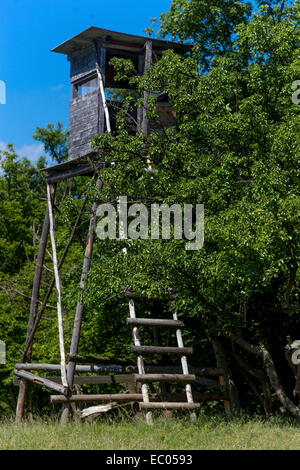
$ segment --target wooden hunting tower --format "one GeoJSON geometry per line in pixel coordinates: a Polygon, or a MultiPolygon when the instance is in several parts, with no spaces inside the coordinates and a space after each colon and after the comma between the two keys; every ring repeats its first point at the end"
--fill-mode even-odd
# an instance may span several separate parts
{"type": "MultiPolygon", "coordinates": [[[[91,214],[80,282],[69,355],[65,357],[62,316],[60,270],[78,228],[88,195],[84,199],[78,214],[74,227],[70,227],[70,237],[60,259],[57,259],[55,240],[55,214],[59,213],[55,200],[56,187],[59,182],[77,176],[96,176],[98,188],[102,190],[101,167],[97,166],[97,159],[89,140],[105,131],[114,132],[117,105],[108,100],[112,90],[129,88],[129,83],[117,81],[110,61],[113,57],[131,59],[138,74],[142,75],[162,54],[165,49],[172,49],[179,53],[187,51],[189,46],[91,27],[52,50],[57,53],[66,54],[70,63],[71,90],[69,134],[69,161],[44,169],[47,175],[47,195],[48,203],[37,258],[25,347],[19,363],[14,368],[20,389],[16,415],[17,422],[23,417],[26,386],[30,382],[45,386],[59,393],[51,397],[52,402],[66,404],[61,418],[65,421],[74,402],[139,402],[140,409],[145,409],[147,421],[151,424],[151,409],[194,409],[200,406],[193,401],[225,399],[222,393],[205,394],[192,391],[190,383],[196,380],[196,374],[222,376],[220,368],[194,368],[190,375],[186,356],[192,353],[192,348],[184,348],[181,332],[184,323],[177,319],[177,313],[170,319],[136,318],[134,301],[135,295],[129,295],[129,314],[127,324],[133,328],[134,346],[130,349],[137,357],[137,367],[129,370],[119,360],[93,356],[83,357],[78,355],[78,351],[83,312],[83,296],[88,278],[88,274],[91,261],[96,220],[96,201],[92,205],[91,214]],[[31,364],[31,350],[35,333],[54,286],[56,287],[60,354],[61,364],[31,364]],[[120,384],[132,382],[136,389],[136,393],[121,394],[73,395],[73,384],[120,384]],[[53,278],[44,299],[40,301],[40,287],[47,242],[50,233],[53,263],[53,278]],[[181,358],[181,367],[146,366],[142,354],[158,354],[159,361],[166,354],[174,354],[181,358]],[[171,328],[176,334],[176,347],[159,345],[158,328],[171,328]],[[141,346],[138,327],[153,329],[154,346],[141,346]],[[186,393],[171,395],[164,386],[164,382],[179,382],[184,384],[186,393]],[[59,371],[61,376],[41,377],[28,371],[59,371]],[[149,395],[148,382],[161,382],[160,393],[149,395]],[[85,377],[77,375],[83,372],[91,372],[98,375],[85,377]],[[123,373],[123,375],[102,375],[106,373],[123,373]],[[91,364],[78,365],[83,362],[91,364]]],[[[147,115],[147,99],[150,93],[143,91],[143,106],[137,110],[134,119],[136,130],[148,134],[151,129],[160,132],[157,123],[149,122],[147,115]]],[[[160,125],[165,126],[174,125],[176,116],[175,109],[170,106],[166,94],[156,94],[160,125]]],[[[105,412],[114,405],[110,404],[99,408],[105,412]]],[[[94,412],[89,409],[82,417],[94,412]]],[[[197,377],[198,384],[204,380],[197,377]]]]}
{"type": "MultiPolygon", "coordinates": [[[[102,134],[105,129],[105,112],[101,97],[97,67],[101,70],[105,90],[112,89],[127,89],[131,86],[125,81],[120,82],[115,79],[115,73],[110,61],[114,57],[126,59],[131,59],[138,74],[142,75],[146,68],[150,67],[153,61],[161,57],[162,51],[170,48],[179,52],[185,50],[187,46],[155,39],[150,40],[146,38],[107,30],[94,27],[91,27],[76,36],[53,49],[54,52],[66,54],[70,63],[71,98],[70,105],[70,119],[69,123],[70,141],[69,158],[70,160],[87,155],[93,151],[89,142],[90,138],[102,134]]],[[[174,109],[170,107],[165,96],[159,96],[158,101],[158,108],[163,124],[174,124],[174,109]]],[[[136,117],[139,128],[146,130],[145,113],[140,112],[136,117]]],[[[111,118],[112,132],[114,129],[114,109],[111,105],[108,96],[107,105],[111,118]]]]}

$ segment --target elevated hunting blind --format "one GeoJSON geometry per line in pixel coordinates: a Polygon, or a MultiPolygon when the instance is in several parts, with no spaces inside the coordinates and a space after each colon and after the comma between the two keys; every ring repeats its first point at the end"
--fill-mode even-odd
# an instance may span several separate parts
{"type": "MultiPolygon", "coordinates": [[[[131,350],[137,357],[137,367],[129,368],[120,360],[94,356],[84,357],[78,355],[79,344],[83,313],[82,297],[87,283],[93,248],[97,206],[95,201],[92,206],[77,303],[69,354],[66,359],[63,331],[60,270],[72,243],[84,211],[87,195],[82,204],[74,226],[70,227],[70,237],[60,259],[57,258],[55,238],[55,215],[59,213],[55,203],[56,186],[59,182],[77,176],[97,176],[97,185],[101,191],[101,166],[97,165],[97,157],[90,143],[90,139],[106,131],[115,133],[115,116],[120,104],[112,99],[128,88],[128,82],[118,81],[110,61],[114,57],[132,60],[137,74],[142,75],[162,54],[165,49],[172,49],[180,54],[189,50],[189,46],[91,27],[52,50],[57,53],[66,54],[70,63],[70,73],[71,81],[69,159],[65,162],[45,169],[47,176],[47,206],[36,264],[25,347],[19,363],[15,367],[15,381],[19,386],[19,395],[16,413],[16,422],[23,418],[26,387],[29,382],[42,385],[59,394],[51,396],[52,403],[63,403],[62,421],[66,420],[75,402],[97,402],[103,405],[83,410],[81,417],[110,410],[116,402],[139,403],[140,408],[146,410],[146,420],[151,423],[151,409],[194,409],[200,406],[199,401],[222,400],[228,405],[223,390],[212,393],[192,391],[191,382],[218,386],[218,382],[202,376],[218,376],[222,384],[222,370],[218,368],[193,368],[189,370],[186,356],[192,353],[192,348],[184,348],[181,331],[184,325],[175,312],[172,319],[152,318],[136,318],[134,295],[129,298],[129,317],[126,323],[133,328],[133,345],[131,350]],[[54,286],[56,287],[60,354],[61,364],[31,364],[31,351],[35,333],[54,286]],[[86,395],[74,395],[73,384],[113,384],[132,383],[134,391],[129,393],[86,395]],[[53,268],[53,278],[44,299],[40,300],[40,285],[49,234],[52,248],[53,268]],[[159,366],[147,365],[142,356],[155,353],[160,359],[172,353],[181,359],[181,366],[163,366],[160,360],[159,366]],[[177,347],[159,345],[159,328],[170,328],[175,332],[177,347]],[[153,329],[154,346],[142,346],[138,330],[140,327],[153,329]],[[184,384],[185,393],[171,394],[165,385],[166,381],[184,384]],[[31,371],[59,371],[61,376],[53,377],[39,376],[31,371]],[[149,393],[148,386],[149,382],[157,382],[161,385],[158,393],[149,393]],[[90,371],[97,375],[85,377],[77,374],[90,371]]],[[[132,132],[141,131],[147,134],[153,129],[159,132],[157,123],[149,122],[147,111],[148,91],[143,91],[143,106],[136,111],[134,117],[135,128],[132,132]]],[[[160,126],[175,125],[176,110],[170,106],[167,95],[156,95],[160,126]]]]}
{"type": "MultiPolygon", "coordinates": [[[[160,58],[163,50],[170,49],[180,52],[186,50],[187,46],[155,39],[150,40],[142,37],[92,27],[53,49],[54,52],[66,54],[70,63],[71,98],[70,105],[70,119],[69,126],[70,138],[69,159],[74,159],[92,153],[92,149],[90,145],[90,138],[102,134],[105,129],[105,111],[99,85],[99,69],[101,71],[108,109],[111,119],[111,130],[114,131],[114,122],[115,108],[108,97],[112,90],[125,90],[131,88],[127,81],[117,81],[115,77],[115,71],[110,61],[114,58],[130,59],[134,65],[137,74],[142,75],[146,69],[150,67],[153,61],[160,58]]],[[[158,101],[158,107],[163,123],[174,124],[174,109],[169,106],[166,96],[159,96],[158,101]]],[[[137,127],[145,130],[147,126],[146,117],[141,108],[136,117],[137,127]]]]}

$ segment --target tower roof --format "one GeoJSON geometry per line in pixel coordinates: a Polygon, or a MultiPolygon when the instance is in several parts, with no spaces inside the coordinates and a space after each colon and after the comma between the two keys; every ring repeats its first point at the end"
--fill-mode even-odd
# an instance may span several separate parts
{"type": "Polygon", "coordinates": [[[139,36],[113,31],[92,26],[70,39],[64,42],[53,49],[52,52],[55,52],[68,55],[72,53],[90,46],[96,41],[102,40],[104,44],[112,48],[137,51],[143,48],[147,40],[151,40],[154,48],[161,49],[171,49],[181,51],[187,51],[191,48],[190,44],[177,43],[163,40],[140,36],[139,36]]]}

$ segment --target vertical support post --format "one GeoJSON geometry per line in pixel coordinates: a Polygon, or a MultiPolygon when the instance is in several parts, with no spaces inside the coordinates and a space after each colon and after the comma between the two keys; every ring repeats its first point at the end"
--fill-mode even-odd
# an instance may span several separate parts
{"type": "Polygon", "coordinates": [[[72,84],[71,85],[71,99],[74,99],[78,97],[78,89],[76,85],[72,84]]]}
{"type": "MultiPolygon", "coordinates": [[[[96,224],[96,215],[97,205],[95,201],[92,206],[88,237],[84,258],[80,283],[80,290],[79,299],[77,303],[76,311],[74,321],[73,331],[70,349],[70,356],[76,356],[78,352],[79,341],[83,314],[83,301],[82,296],[86,287],[93,249],[94,237],[94,232],[96,224]]],[[[67,380],[70,390],[72,390],[76,364],[74,360],[70,360],[67,367],[67,380]]],[[[69,416],[69,407],[68,405],[64,408],[61,420],[62,424],[67,421],[69,416]]],[[[102,185],[100,179],[98,179],[97,184],[101,191],[102,185]]]]}
{"type": "MultiPolygon", "coordinates": [[[[143,111],[143,107],[138,107],[137,112],[137,131],[140,132],[142,131],[143,111]]],[[[138,70],[139,76],[141,76],[143,75],[144,67],[144,58],[143,54],[141,54],[139,55],[138,70]]]]}
{"type": "Polygon", "coordinates": [[[226,359],[226,353],[220,338],[216,337],[212,337],[208,334],[209,339],[212,345],[216,359],[217,367],[223,369],[224,375],[220,376],[219,377],[220,386],[222,391],[226,391],[228,394],[229,400],[225,400],[223,401],[226,414],[231,415],[239,415],[240,406],[239,397],[232,374],[226,359]]]}
{"type": "MultiPolygon", "coordinates": [[[[144,403],[148,403],[150,402],[147,384],[143,383],[142,383],[141,387],[142,391],[142,394],[144,403]]],[[[143,358],[140,354],[137,358],[138,373],[141,374],[145,374],[144,363],[143,358]]],[[[133,338],[135,346],[139,346],[141,345],[139,337],[138,328],[134,326],[133,331],[133,338]]],[[[136,318],[134,300],[130,298],[129,302],[129,306],[130,318],[136,318]]],[[[153,424],[152,417],[152,412],[147,410],[146,415],[146,421],[148,425],[152,425],[153,424]]]]}
{"type": "Polygon", "coordinates": [[[103,80],[102,75],[100,68],[98,64],[96,64],[98,77],[99,79],[100,92],[102,100],[102,104],[103,106],[106,124],[107,131],[110,133],[111,132],[111,128],[110,123],[109,113],[105,97],[105,93],[103,80]]]}
{"type": "MultiPolygon", "coordinates": [[[[224,408],[225,412],[229,417],[231,414],[231,410],[230,401],[228,400],[223,400],[224,408]]],[[[219,381],[221,389],[221,390],[226,391],[227,391],[227,389],[225,379],[223,375],[219,376],[219,381]]]]}
{"type": "MultiPolygon", "coordinates": [[[[48,207],[47,205],[42,232],[40,240],[38,253],[36,263],[35,273],[33,283],[29,318],[27,330],[26,343],[31,334],[35,319],[38,307],[40,286],[43,266],[46,249],[47,241],[49,233],[50,224],[48,207]]],[[[23,378],[20,382],[16,413],[15,421],[18,423],[22,420],[24,413],[25,397],[26,393],[27,383],[23,378]]],[[[32,347],[30,347],[24,359],[24,363],[30,361],[32,347]]],[[[52,189],[55,191],[55,188],[52,189]]]]}
{"type": "MultiPolygon", "coordinates": [[[[191,384],[186,384],[186,390],[187,402],[190,403],[194,403],[192,391],[191,384]]],[[[188,365],[186,356],[182,356],[181,358],[182,370],[184,375],[188,375],[189,373],[188,365]]],[[[177,329],[176,332],[177,343],[180,348],[184,347],[182,336],[182,333],[180,329],[177,329]]],[[[196,416],[195,412],[191,412],[191,419],[193,422],[196,418],[196,416]]],[[[177,313],[176,311],[173,315],[173,320],[178,320],[177,313]]]]}
{"type": "MultiPolygon", "coordinates": [[[[144,92],[144,102],[143,111],[142,130],[147,137],[149,133],[149,121],[147,117],[148,108],[148,104],[147,100],[149,96],[149,92],[145,91],[144,92]]],[[[145,60],[144,71],[148,70],[152,65],[152,42],[151,40],[147,40],[145,46],[145,60]]]]}
{"type": "MultiPolygon", "coordinates": [[[[100,124],[99,135],[103,134],[105,130],[104,125],[104,120],[105,114],[104,103],[103,99],[105,99],[105,105],[107,109],[107,107],[105,95],[105,91],[106,73],[106,49],[103,47],[101,47],[100,52],[100,59],[99,57],[100,65],[100,70],[102,75],[104,95],[100,96],[101,105],[100,112],[100,124]]],[[[108,131],[107,125],[106,123],[106,127],[108,131]]],[[[109,127],[110,129],[110,125],[109,123],[109,127]]]]}
{"type": "Polygon", "coordinates": [[[108,132],[111,132],[111,128],[109,114],[105,94],[105,85],[106,63],[106,49],[102,47],[100,49],[100,55],[97,43],[95,43],[96,57],[96,67],[99,83],[99,89],[100,93],[99,98],[99,123],[98,127],[100,136],[104,131],[104,116],[105,118],[106,128],[108,132]]]}
{"type": "Polygon", "coordinates": [[[64,387],[68,387],[67,379],[66,374],[66,365],[64,343],[63,330],[62,313],[61,290],[61,286],[57,256],[55,240],[54,229],[53,202],[51,195],[51,187],[47,182],[47,190],[48,208],[50,223],[50,234],[52,249],[53,265],[57,297],[57,313],[58,321],[59,337],[59,341],[61,361],[61,373],[62,383],[64,387]]]}

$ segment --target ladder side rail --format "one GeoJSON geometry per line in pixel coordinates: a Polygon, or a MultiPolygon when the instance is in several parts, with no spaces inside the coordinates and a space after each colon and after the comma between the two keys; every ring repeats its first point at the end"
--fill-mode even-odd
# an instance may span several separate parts
{"type": "MultiPolygon", "coordinates": [[[[148,403],[150,402],[148,390],[148,386],[144,383],[143,382],[141,386],[143,398],[144,403],[148,403]]],[[[140,354],[137,358],[138,373],[142,375],[143,374],[145,374],[143,357],[140,354]]],[[[141,346],[140,340],[139,337],[138,328],[134,326],[133,331],[133,338],[135,346],[141,346]]],[[[136,318],[134,300],[130,298],[129,302],[129,306],[130,318],[136,318]]],[[[152,425],[152,413],[148,411],[146,413],[146,420],[147,424],[152,425]]]]}
{"type": "MultiPolygon", "coordinates": [[[[186,384],[185,388],[186,390],[187,402],[191,404],[194,403],[191,384],[186,384]]],[[[181,359],[182,368],[183,374],[189,374],[189,370],[186,356],[182,356],[181,359]]],[[[180,329],[176,329],[176,335],[178,347],[184,347],[182,336],[182,333],[180,329]]],[[[196,419],[196,415],[193,411],[191,414],[191,419],[194,420],[196,419]]],[[[176,311],[173,315],[173,320],[178,320],[177,313],[176,311]]]]}

